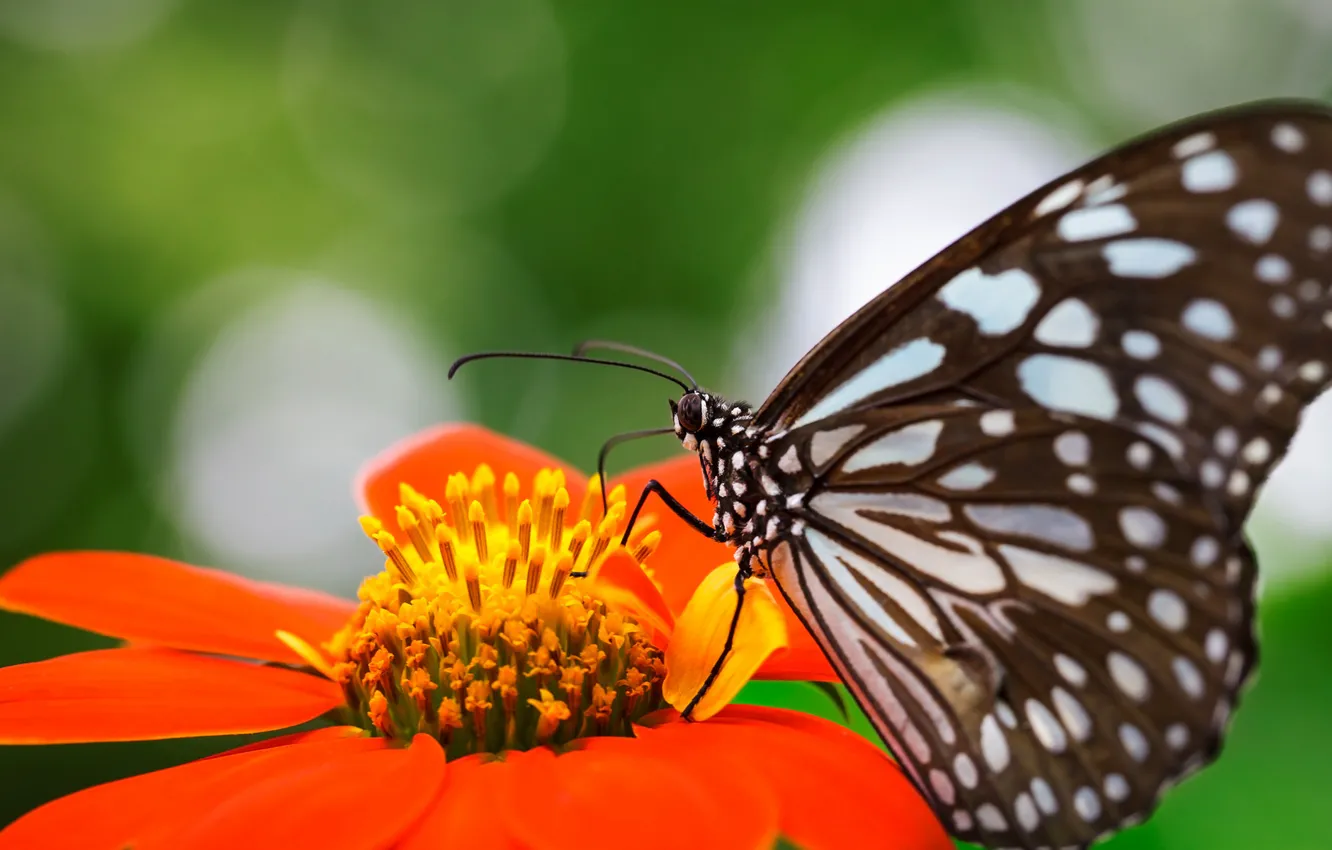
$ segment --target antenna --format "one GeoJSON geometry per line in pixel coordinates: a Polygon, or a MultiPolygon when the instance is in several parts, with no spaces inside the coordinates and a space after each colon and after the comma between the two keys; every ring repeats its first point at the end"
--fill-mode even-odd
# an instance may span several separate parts
{"type": "Polygon", "coordinates": [[[466,355],[455,360],[449,368],[447,378],[452,379],[459,368],[467,363],[484,359],[531,359],[586,363],[619,367],[654,375],[673,382],[686,392],[696,389],[696,385],[691,387],[676,377],[642,365],[618,361],[586,357],[578,355],[564,355],[536,352],[504,351],[489,351],[466,355]]]}
{"type": "Polygon", "coordinates": [[[679,363],[670,358],[645,349],[630,345],[613,341],[601,340],[587,340],[574,347],[573,356],[582,356],[589,350],[597,349],[618,352],[643,357],[673,368],[688,379],[691,389],[698,389],[698,383],[689,372],[679,363]]]}

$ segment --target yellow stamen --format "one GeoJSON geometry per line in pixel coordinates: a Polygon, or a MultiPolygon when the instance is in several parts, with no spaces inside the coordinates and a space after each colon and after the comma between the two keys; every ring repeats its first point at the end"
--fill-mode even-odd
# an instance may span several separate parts
{"type": "Polygon", "coordinates": [[[509,533],[512,538],[517,533],[517,517],[519,486],[519,480],[514,473],[510,472],[505,475],[503,486],[505,505],[505,519],[508,524],[509,533]]]}
{"type": "Polygon", "coordinates": [[[539,588],[547,552],[543,546],[537,546],[532,552],[528,564],[526,578],[526,593],[533,596],[539,588]]]}
{"type": "Polygon", "coordinates": [[[468,687],[465,708],[472,713],[474,730],[477,739],[482,741],[486,740],[486,715],[493,704],[491,700],[492,690],[489,682],[483,679],[473,681],[468,687]]]}
{"type": "Polygon", "coordinates": [[[510,540],[503,565],[502,580],[503,587],[507,589],[511,587],[516,577],[517,566],[521,553],[520,547],[516,540],[510,540]]]}
{"type": "Polygon", "coordinates": [[[479,561],[484,562],[489,561],[486,518],[486,514],[480,502],[472,501],[468,516],[470,522],[473,541],[476,554],[479,561]]]}
{"type": "Polygon", "coordinates": [[[421,524],[416,513],[404,506],[400,505],[395,510],[395,516],[399,525],[407,534],[419,558],[423,561],[437,559],[437,552],[431,547],[422,531],[421,524]]]}
{"type": "Polygon", "coordinates": [[[542,479],[538,476],[538,489],[535,494],[537,498],[537,541],[544,541],[548,536],[556,491],[550,484],[550,475],[545,480],[546,488],[541,487],[542,479]]]}
{"type": "Polygon", "coordinates": [[[574,562],[576,564],[590,534],[590,523],[585,519],[578,522],[574,529],[570,538],[568,550],[571,555],[574,562]]]}
{"type": "Polygon", "coordinates": [[[458,578],[457,561],[457,547],[453,530],[447,524],[441,524],[436,527],[436,534],[440,549],[442,566],[451,582],[456,582],[458,578]]]}
{"type": "Polygon", "coordinates": [[[635,548],[633,548],[633,557],[635,561],[642,563],[653,554],[660,544],[662,536],[660,531],[654,530],[645,535],[635,548]]]}
{"type": "Polygon", "coordinates": [[[581,507],[580,518],[590,522],[602,514],[602,483],[599,475],[593,475],[588,484],[587,490],[581,507]]]}
{"type": "Polygon", "coordinates": [[[482,605],[479,572],[479,563],[472,555],[466,554],[463,565],[463,575],[472,609],[480,612],[482,605]]]}
{"type": "MultiPolygon", "coordinates": [[[[384,553],[384,570],[362,582],[359,605],[350,622],[320,650],[287,631],[277,635],[302,660],[337,684],[346,702],[342,718],[368,732],[406,742],[419,732],[435,736],[450,760],[474,753],[529,749],[544,742],[561,746],[582,735],[628,735],[642,715],[663,706],[664,653],[651,642],[658,630],[610,587],[579,581],[584,571],[592,576],[619,541],[626,513],[623,487],[614,491],[605,517],[599,513],[599,484],[591,485],[590,517],[575,519],[562,470],[543,470],[532,486],[507,473],[500,496],[495,473],[480,465],[473,474],[447,477],[440,503],[405,483],[399,488],[400,504],[388,524],[372,517],[362,517],[361,528],[384,553]]],[[[635,534],[635,554],[654,548],[660,534],[635,534]]]]}
{"type": "Polygon", "coordinates": [[[618,537],[620,532],[615,511],[621,505],[613,505],[610,513],[598,526],[597,535],[594,541],[589,559],[589,565],[597,561],[607,550],[614,538],[618,537]]]}
{"type": "Polygon", "coordinates": [[[557,599],[566,580],[572,571],[573,560],[569,552],[563,552],[558,558],[548,591],[551,599],[557,599]]]}
{"type": "Polygon", "coordinates": [[[396,571],[398,580],[405,584],[410,585],[415,582],[415,575],[413,570],[398,546],[396,541],[392,534],[386,531],[380,531],[374,535],[375,542],[393,565],[396,571]]]}
{"type": "Polygon", "coordinates": [[[469,485],[466,476],[458,474],[449,477],[446,487],[446,498],[450,519],[455,526],[461,528],[467,515],[467,506],[469,485]]]}
{"type": "Polygon", "coordinates": [[[520,545],[521,558],[525,563],[529,558],[532,527],[532,510],[530,501],[524,499],[517,512],[518,522],[518,541],[520,545]]]}
{"type": "Polygon", "coordinates": [[[489,465],[483,463],[478,466],[473,475],[471,483],[471,491],[475,499],[480,501],[485,512],[489,516],[499,519],[498,508],[495,493],[495,476],[489,465]]]}
{"type": "Polygon", "coordinates": [[[543,687],[539,692],[540,699],[529,699],[527,703],[537,709],[539,716],[537,728],[537,738],[540,743],[544,743],[552,737],[562,722],[568,719],[572,715],[568,706],[562,701],[554,699],[553,693],[543,687]]]}
{"type": "MultiPolygon", "coordinates": [[[[548,547],[553,550],[558,549],[565,531],[564,524],[564,519],[570,500],[568,492],[565,488],[561,487],[555,494],[553,501],[553,513],[548,532],[548,547]]],[[[542,537],[547,537],[544,533],[542,537]]]]}

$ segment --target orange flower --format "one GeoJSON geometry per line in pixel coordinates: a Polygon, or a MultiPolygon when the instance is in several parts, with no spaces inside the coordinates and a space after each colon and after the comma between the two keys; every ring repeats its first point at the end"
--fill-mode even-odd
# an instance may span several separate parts
{"type": "Polygon", "coordinates": [[[599,487],[538,452],[469,425],[436,429],[387,454],[363,477],[364,529],[385,554],[385,570],[362,583],[358,603],[141,555],[88,552],[39,555],[0,578],[0,606],[125,639],[128,645],[0,669],[0,744],[135,740],[275,731],[319,719],[335,725],[267,740],[204,760],[91,788],[41,806],[0,832],[0,848],[305,847],[394,848],[482,847],[573,848],[604,840],[649,847],[761,848],[783,835],[801,846],[951,847],[939,824],[896,766],[862,738],[827,721],[780,709],[725,705],[750,675],[829,678],[826,664],[761,581],[751,579],[733,652],[692,715],[706,723],[684,722],[673,708],[693,699],[721,648],[714,616],[729,622],[737,600],[729,572],[714,566],[730,553],[663,516],[644,524],[621,550],[628,491],[654,476],[698,508],[699,483],[683,481],[682,464],[643,470],[609,491],[605,516],[599,487]],[[667,567],[654,574],[645,563],[649,556],[667,567]],[[498,481],[487,462],[508,473],[498,481]]]}

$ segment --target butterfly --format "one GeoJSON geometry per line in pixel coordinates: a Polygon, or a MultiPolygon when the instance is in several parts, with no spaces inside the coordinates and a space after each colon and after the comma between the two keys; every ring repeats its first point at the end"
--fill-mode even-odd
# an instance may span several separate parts
{"type": "MultiPolygon", "coordinates": [[[[1128,143],[1033,192],[966,235],[856,312],[811,350],[758,408],[707,392],[676,362],[629,345],[593,341],[568,356],[510,352],[471,354],[452,365],[484,357],[540,357],[623,366],[674,380],[682,389],[668,428],[613,437],[601,454],[621,439],[672,431],[697,458],[714,517],[697,518],[655,480],[644,487],[624,536],[652,494],[699,532],[735,547],[737,595],[750,575],[770,577],[819,644],[905,772],[954,836],[992,848],[1079,848],[1148,817],[1170,787],[1215,760],[1239,697],[1255,666],[1255,558],[1241,531],[1259,488],[1285,452],[1304,409],[1332,380],[1332,108],[1316,102],[1271,101],[1196,116],[1128,143]],[[681,372],[689,383],[643,365],[586,357],[593,347],[649,357],[681,372]]],[[[688,716],[722,667],[724,653],[683,715],[688,716]]]]}
{"type": "Polygon", "coordinates": [[[693,516],[656,483],[648,486],[701,532],[735,546],[738,592],[750,574],[769,576],[816,639],[907,774],[955,837],[990,847],[1081,847],[1149,816],[1167,789],[1213,760],[1255,661],[1255,558],[1241,531],[1258,489],[1288,446],[1303,409],[1332,377],[1332,108],[1313,102],[1262,102],[1191,118],[1126,144],[1039,189],[987,221],[864,306],[808,353],[757,409],[690,386],[672,406],[672,430],[699,458],[703,482],[717,509],[710,522],[693,516]]]}

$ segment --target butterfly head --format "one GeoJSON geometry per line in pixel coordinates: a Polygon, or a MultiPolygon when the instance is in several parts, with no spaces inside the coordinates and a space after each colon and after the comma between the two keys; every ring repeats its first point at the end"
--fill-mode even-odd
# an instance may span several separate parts
{"type": "MultiPolygon", "coordinates": [[[[684,447],[689,450],[696,451],[700,440],[707,440],[710,427],[710,419],[716,411],[719,400],[700,390],[692,389],[685,392],[678,401],[671,401],[674,431],[684,447]]],[[[726,409],[723,402],[720,409],[726,409]]]]}

